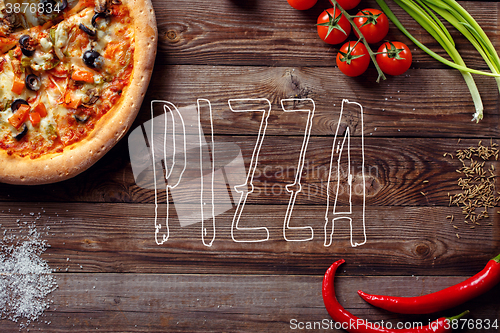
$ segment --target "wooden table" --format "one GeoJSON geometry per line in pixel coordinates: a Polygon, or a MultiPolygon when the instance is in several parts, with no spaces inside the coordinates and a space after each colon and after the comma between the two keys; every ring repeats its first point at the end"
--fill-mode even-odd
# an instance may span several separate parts
{"type": "MultiPolygon", "coordinates": [[[[254,192],[249,194],[239,226],[268,228],[268,241],[240,243],[230,236],[238,198],[233,196],[233,207],[216,217],[216,237],[211,247],[202,243],[201,223],[180,227],[174,201],[170,195],[170,236],[162,246],[155,243],[155,191],[138,185],[132,171],[127,137],[91,168],[72,180],[55,184],[29,187],[0,184],[0,224],[6,229],[17,229],[17,220],[34,222],[51,247],[42,255],[56,271],[58,289],[50,295],[54,305],[29,329],[46,332],[272,332],[305,331],[311,325],[330,321],[321,297],[321,283],[324,272],[337,258],[346,260],[336,279],[338,300],[352,313],[369,321],[428,322],[442,315],[455,315],[469,308],[469,319],[500,320],[500,286],[483,296],[445,312],[428,315],[397,315],[367,305],[357,294],[357,290],[408,296],[428,293],[456,283],[478,272],[500,250],[500,226],[497,208],[490,209],[490,217],[473,229],[464,222],[460,207],[449,205],[449,193],[459,193],[458,181],[461,163],[447,154],[479,144],[499,143],[499,93],[493,79],[475,75],[485,108],[484,121],[472,123],[473,103],[460,73],[431,59],[392,26],[388,38],[409,43],[413,52],[413,67],[404,75],[376,83],[376,68],[370,67],[366,75],[356,78],[345,77],[335,66],[337,47],[325,44],[316,36],[315,20],[329,1],[319,0],[315,8],[300,13],[283,1],[251,0],[189,1],[155,0],[154,4],[159,32],[159,46],[154,73],[141,110],[132,130],[151,119],[150,103],[153,99],[171,102],[180,109],[205,98],[211,102],[215,141],[235,144],[240,149],[248,172],[262,122],[262,112],[231,112],[228,99],[267,99],[271,105],[266,132],[255,166],[254,192]],[[331,246],[325,246],[324,224],[328,195],[328,177],[334,135],[342,137],[350,129],[353,163],[360,163],[359,154],[364,143],[365,169],[365,245],[352,247],[348,220],[337,220],[331,246]],[[316,106],[301,177],[302,191],[298,194],[289,225],[311,227],[315,238],[307,241],[286,241],[282,232],[290,196],[286,186],[294,183],[307,123],[307,112],[284,112],[280,103],[287,98],[312,99],[316,106]],[[363,106],[363,120],[356,105],[349,104],[338,128],[343,98],[363,106]]],[[[462,3],[481,24],[495,45],[500,48],[499,3],[467,1],[462,3]]],[[[353,238],[363,240],[361,192],[353,191],[353,238]]],[[[487,69],[463,37],[453,35],[468,66],[487,69]]],[[[391,4],[403,23],[423,42],[436,51],[438,47],[416,24],[391,4]]],[[[16,332],[19,325],[5,319],[0,322],[0,332],[16,332]]],[[[160,218],[164,219],[166,194],[162,191],[158,198],[160,218]]],[[[206,139],[211,119],[205,112],[201,117],[206,139]]],[[[339,196],[338,207],[349,207],[346,193],[339,196]]],[[[463,330],[469,332],[496,331],[476,328],[463,330]]],[[[375,2],[362,0],[366,7],[376,6],[375,2]]],[[[308,239],[308,229],[297,236],[308,239]]],[[[262,233],[257,232],[251,237],[262,240],[262,233]]],[[[197,196],[187,191],[179,196],[197,196]]]]}

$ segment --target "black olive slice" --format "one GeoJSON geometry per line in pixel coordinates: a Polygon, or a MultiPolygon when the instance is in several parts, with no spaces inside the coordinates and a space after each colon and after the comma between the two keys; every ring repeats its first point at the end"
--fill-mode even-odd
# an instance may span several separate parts
{"type": "Polygon", "coordinates": [[[17,99],[13,101],[11,105],[11,109],[13,113],[16,112],[21,105],[24,104],[29,106],[29,104],[26,100],[22,99],[17,99]]]}
{"type": "Polygon", "coordinates": [[[31,38],[29,35],[23,35],[19,38],[19,42],[21,46],[25,48],[28,47],[28,44],[31,38]]]}
{"type": "Polygon", "coordinates": [[[15,134],[14,138],[19,141],[20,140],[26,135],[28,131],[28,126],[27,128],[26,124],[23,124],[23,130],[16,135],[15,134]]]}
{"type": "Polygon", "coordinates": [[[98,68],[102,67],[103,61],[98,52],[94,50],[89,50],[84,53],[82,58],[84,62],[88,67],[93,68],[98,68]]]}
{"type": "Polygon", "coordinates": [[[29,50],[22,48],[21,49],[22,52],[25,56],[30,57],[34,54],[34,50],[29,50]]]}
{"type": "Polygon", "coordinates": [[[22,35],[19,40],[19,45],[20,43],[22,53],[26,56],[29,57],[33,55],[35,50],[35,48],[30,44],[31,38],[29,35],[22,35]]]}
{"type": "Polygon", "coordinates": [[[30,90],[34,91],[38,91],[40,89],[41,85],[41,81],[39,77],[34,74],[29,74],[28,76],[27,74],[25,81],[26,87],[30,90]]]}
{"type": "Polygon", "coordinates": [[[76,115],[75,113],[74,117],[76,121],[80,123],[84,123],[89,119],[89,115],[76,115]]]}
{"type": "Polygon", "coordinates": [[[93,27],[97,28],[97,19],[100,18],[105,18],[106,16],[106,12],[101,12],[99,13],[95,13],[92,18],[91,22],[93,27]]]}
{"type": "Polygon", "coordinates": [[[80,23],[79,28],[90,36],[93,37],[97,36],[96,35],[96,31],[89,28],[84,25],[85,24],[80,23]]]}

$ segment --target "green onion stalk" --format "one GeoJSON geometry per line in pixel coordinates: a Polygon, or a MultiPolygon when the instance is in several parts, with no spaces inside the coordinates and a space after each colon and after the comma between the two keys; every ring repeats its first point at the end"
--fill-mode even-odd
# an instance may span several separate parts
{"type": "MultiPolygon", "coordinates": [[[[459,4],[454,0],[443,0],[439,1],[435,0],[424,0],[431,9],[445,19],[467,38],[483,58],[485,62],[488,66],[492,73],[500,74],[500,59],[496,50],[488,37],[482,28],[468,12],[459,4]]],[[[495,79],[500,92],[500,77],[496,77],[495,79]]]]}
{"type": "Polygon", "coordinates": [[[483,118],[483,106],[479,92],[471,74],[479,74],[495,77],[500,91],[500,59],[490,40],[479,25],[469,13],[454,0],[393,0],[422,26],[443,48],[449,55],[452,61],[442,57],[425,46],[407,31],[387,5],[384,0],[375,0],[387,16],[412,42],[432,57],[445,64],[460,71],[470,91],[475,107],[475,112],[472,120],[478,121],[483,118]],[[457,50],[454,42],[450,34],[444,25],[439,19],[436,14],[440,15],[465,36],[478,51],[492,72],[486,72],[468,68],[457,50]]]}

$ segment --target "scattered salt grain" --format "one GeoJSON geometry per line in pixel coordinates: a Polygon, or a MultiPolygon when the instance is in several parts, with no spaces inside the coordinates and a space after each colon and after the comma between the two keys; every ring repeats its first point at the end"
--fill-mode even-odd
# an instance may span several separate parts
{"type": "Polygon", "coordinates": [[[56,279],[46,261],[40,257],[49,246],[46,241],[41,238],[40,234],[35,227],[29,226],[28,235],[22,233],[22,231],[18,234],[6,234],[4,230],[4,238],[0,240],[0,319],[7,319],[20,323],[20,328],[27,328],[30,323],[37,320],[50,305],[51,301],[46,297],[57,288],[56,279]]]}

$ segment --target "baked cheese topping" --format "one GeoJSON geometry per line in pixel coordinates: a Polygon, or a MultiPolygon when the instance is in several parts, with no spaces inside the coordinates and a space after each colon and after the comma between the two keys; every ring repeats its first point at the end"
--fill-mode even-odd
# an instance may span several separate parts
{"type": "Polygon", "coordinates": [[[120,98],[123,90],[129,84],[133,66],[134,42],[134,33],[128,9],[124,1],[81,0],[75,7],[66,7],[60,15],[49,20],[44,17],[29,17],[29,29],[16,31],[14,27],[2,27],[0,22],[0,48],[5,53],[0,56],[0,149],[5,150],[8,154],[23,157],[37,158],[45,154],[63,151],[64,148],[87,137],[101,117],[107,113],[120,98]],[[45,22],[43,26],[32,24],[45,22]],[[10,32],[2,35],[6,29],[10,32]]]}

